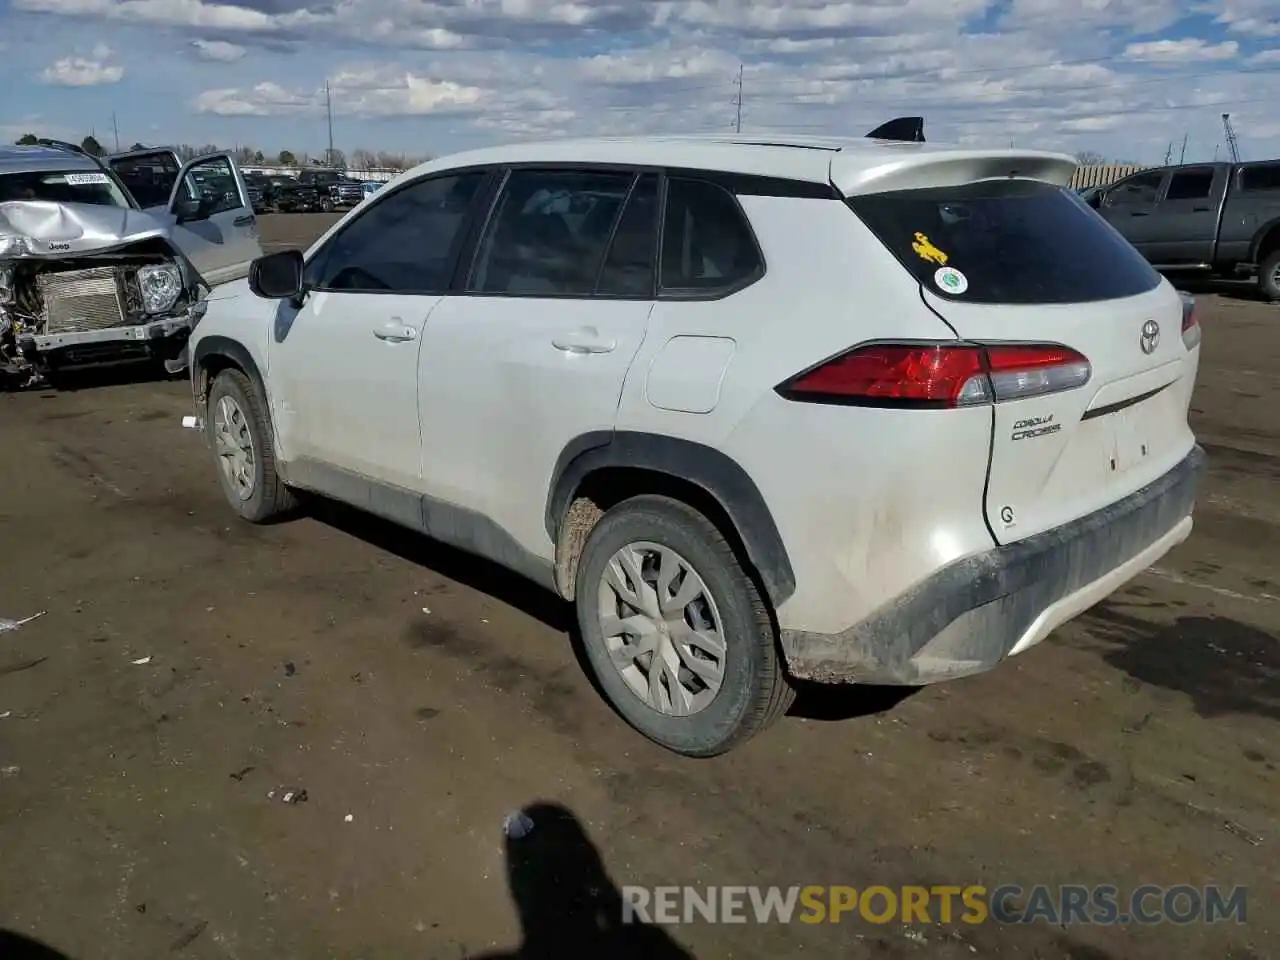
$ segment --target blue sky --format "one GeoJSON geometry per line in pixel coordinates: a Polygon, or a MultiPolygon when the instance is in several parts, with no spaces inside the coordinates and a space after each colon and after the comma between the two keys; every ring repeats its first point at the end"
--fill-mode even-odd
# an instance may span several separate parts
{"type": "Polygon", "coordinates": [[[1187,160],[1210,159],[1223,142],[1220,114],[1230,112],[1246,157],[1280,157],[1280,0],[869,0],[823,3],[812,0],[0,0],[0,140],[30,132],[78,140],[92,129],[109,149],[114,145],[113,112],[121,141],[214,143],[319,154],[327,143],[323,85],[331,86],[337,147],[435,156],[484,143],[564,134],[732,130],[740,64],[744,133],[860,135],[890,116],[922,112],[930,140],[1095,151],[1113,159],[1161,162],[1171,141],[1176,160],[1187,135],[1187,160]]]}

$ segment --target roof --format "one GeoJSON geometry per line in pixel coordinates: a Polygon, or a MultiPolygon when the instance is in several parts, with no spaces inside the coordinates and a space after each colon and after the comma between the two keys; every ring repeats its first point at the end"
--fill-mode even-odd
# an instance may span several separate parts
{"type": "Polygon", "coordinates": [[[662,136],[595,138],[523,143],[473,150],[437,158],[408,171],[412,175],[461,167],[527,162],[608,164],[679,167],[745,175],[776,177],[824,184],[835,183],[844,193],[907,188],[934,182],[956,182],[957,177],[1020,175],[1066,183],[1078,163],[1065,154],[1025,150],[977,150],[942,144],[851,138],[795,137],[750,137],[735,135],[666,135],[662,136]]]}
{"type": "Polygon", "coordinates": [[[66,150],[41,146],[13,145],[0,145],[0,175],[16,173],[39,172],[54,170],[65,171],[74,171],[79,170],[96,171],[101,169],[92,157],[66,150]]]}

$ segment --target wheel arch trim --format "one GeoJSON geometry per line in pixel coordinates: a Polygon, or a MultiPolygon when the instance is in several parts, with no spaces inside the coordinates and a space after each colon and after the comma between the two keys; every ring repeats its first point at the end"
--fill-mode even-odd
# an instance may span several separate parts
{"type": "Polygon", "coordinates": [[[792,596],[796,588],[795,574],[782,537],[759,488],[741,465],[723,452],[694,441],[637,431],[595,431],[575,437],[564,447],[553,470],[545,513],[546,530],[554,543],[576,492],[589,475],[606,468],[629,468],[646,470],[696,485],[713,498],[726,513],[775,609],[792,596]]]}

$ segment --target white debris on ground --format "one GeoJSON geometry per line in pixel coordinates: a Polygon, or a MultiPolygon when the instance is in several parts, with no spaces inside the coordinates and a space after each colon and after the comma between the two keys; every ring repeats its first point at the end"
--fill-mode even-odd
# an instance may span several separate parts
{"type": "Polygon", "coordinates": [[[11,619],[0,617],[0,633],[15,631],[25,625],[46,615],[47,611],[41,611],[37,613],[22,619],[11,619]]]}

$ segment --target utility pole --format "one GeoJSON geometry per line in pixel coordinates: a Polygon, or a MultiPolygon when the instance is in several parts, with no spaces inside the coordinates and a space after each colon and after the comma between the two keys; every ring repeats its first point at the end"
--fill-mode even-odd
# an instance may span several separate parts
{"type": "Polygon", "coordinates": [[[1170,142],[1167,148],[1163,165],[1166,166],[1170,165],[1172,156],[1173,148],[1173,144],[1174,143],[1170,142]]]}
{"type": "Polygon", "coordinates": [[[1230,113],[1222,113],[1222,121],[1226,139],[1232,163],[1239,163],[1241,159],[1238,145],[1238,141],[1233,127],[1230,121],[1230,113]]]}
{"type": "Polygon", "coordinates": [[[114,148],[114,152],[119,153],[120,149],[119,136],[116,113],[113,110],[112,117],[114,140],[115,145],[114,148]]]}
{"type": "Polygon", "coordinates": [[[328,150],[326,159],[329,165],[333,165],[334,161],[334,152],[333,129],[332,107],[330,87],[328,80],[326,79],[325,87],[326,99],[326,105],[328,128],[328,150]]]}
{"type": "Polygon", "coordinates": [[[737,92],[734,103],[736,107],[735,132],[741,134],[742,105],[743,89],[743,77],[744,67],[740,62],[740,67],[736,79],[737,92]]]}
{"type": "Polygon", "coordinates": [[[1185,163],[1185,159],[1188,140],[1189,132],[1184,132],[1184,139],[1182,145],[1179,164],[1185,163]]]}

